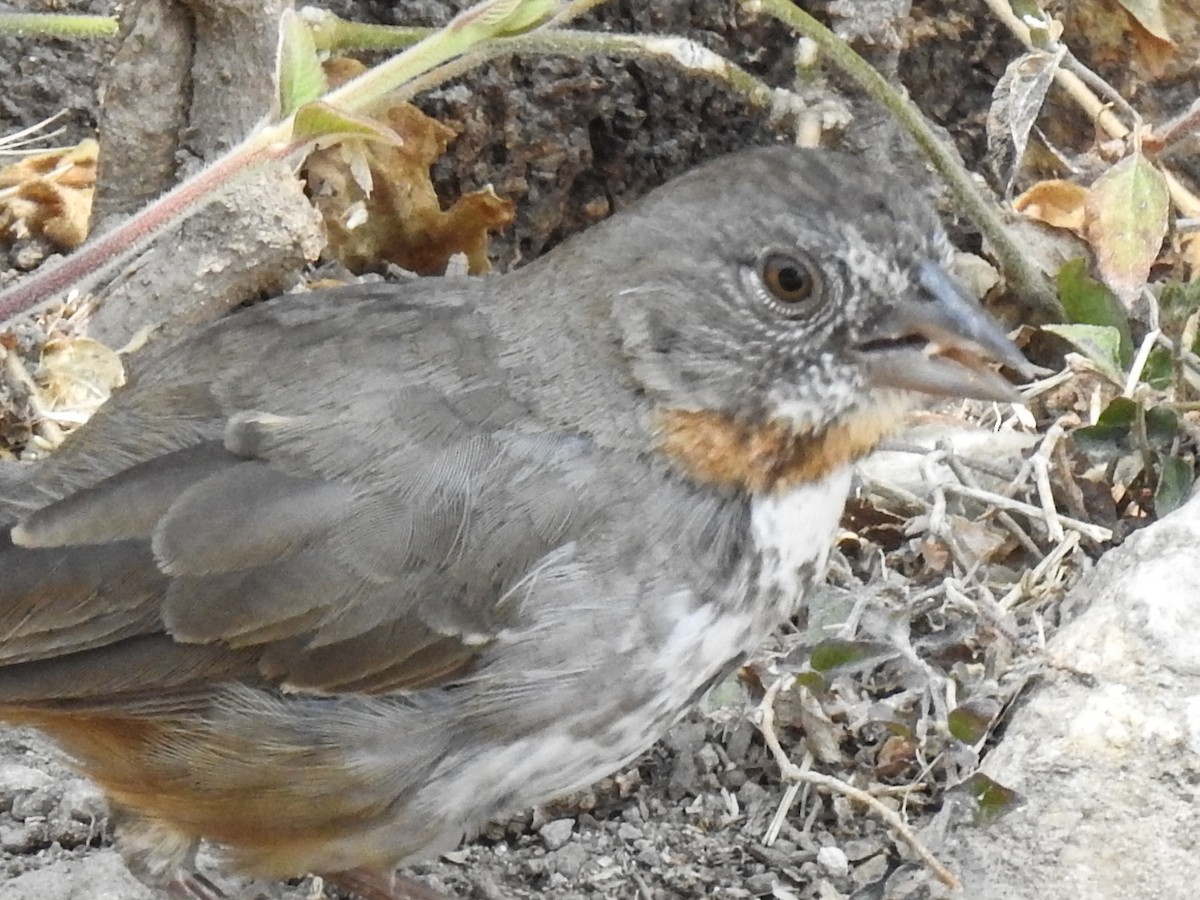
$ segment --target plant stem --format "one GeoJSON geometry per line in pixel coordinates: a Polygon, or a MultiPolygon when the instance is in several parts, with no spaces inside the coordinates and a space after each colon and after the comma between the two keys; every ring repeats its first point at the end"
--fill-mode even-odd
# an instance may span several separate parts
{"type": "MultiPolygon", "coordinates": [[[[293,135],[295,114],[253,132],[241,144],[116,228],[72,254],[58,266],[44,268],[0,294],[0,327],[16,316],[42,307],[58,294],[83,279],[103,271],[173,223],[191,214],[230,182],[262,162],[285,156],[299,148],[293,135]]],[[[364,113],[393,96],[396,90],[434,69],[460,57],[469,57],[472,64],[507,45],[503,19],[490,30],[486,11],[504,6],[496,0],[485,0],[455,17],[446,27],[433,32],[418,43],[321,98],[325,102],[350,113],[364,113]]],[[[565,8],[556,21],[565,21],[596,4],[596,0],[578,0],[565,8]]],[[[528,0],[524,7],[529,9],[536,0],[528,0]]]]}
{"type": "Polygon", "coordinates": [[[86,39],[115,37],[118,32],[118,23],[115,17],[42,13],[0,13],[0,34],[28,37],[79,38],[86,39]]]}

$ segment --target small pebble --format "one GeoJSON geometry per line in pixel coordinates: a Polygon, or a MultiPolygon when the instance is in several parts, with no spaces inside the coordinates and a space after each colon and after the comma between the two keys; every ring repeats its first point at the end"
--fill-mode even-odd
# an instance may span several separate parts
{"type": "Polygon", "coordinates": [[[564,818],[545,823],[539,832],[539,836],[543,844],[548,850],[555,851],[567,844],[571,837],[574,829],[575,823],[574,819],[564,818]]]}
{"type": "Polygon", "coordinates": [[[835,877],[843,877],[849,872],[849,862],[844,852],[839,847],[827,846],[819,849],[817,855],[817,861],[822,870],[835,877]]]}
{"type": "Polygon", "coordinates": [[[79,822],[91,825],[101,820],[107,815],[108,809],[104,796],[98,787],[85,779],[72,779],[64,787],[60,804],[60,814],[64,817],[79,822]]]}
{"type": "Polygon", "coordinates": [[[58,807],[58,799],[50,789],[37,789],[37,790],[19,793],[13,799],[11,814],[13,818],[19,821],[24,821],[28,819],[45,819],[58,807]]]}
{"type": "Polygon", "coordinates": [[[551,859],[551,863],[556,871],[570,879],[576,879],[588,860],[588,850],[579,843],[575,842],[569,844],[554,852],[551,859]]]}
{"type": "Polygon", "coordinates": [[[642,838],[644,833],[642,829],[627,822],[622,822],[617,829],[617,837],[623,841],[631,842],[642,838]]]}
{"type": "Polygon", "coordinates": [[[721,762],[720,757],[711,744],[705,744],[696,754],[696,765],[701,772],[708,773],[716,771],[721,762]]]}

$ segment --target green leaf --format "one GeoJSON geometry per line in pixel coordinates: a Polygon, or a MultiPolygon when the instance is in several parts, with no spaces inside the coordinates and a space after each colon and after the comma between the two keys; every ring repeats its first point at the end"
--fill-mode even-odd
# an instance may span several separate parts
{"type": "Polygon", "coordinates": [[[814,671],[807,671],[796,674],[796,683],[804,687],[815,694],[821,695],[828,691],[830,686],[828,681],[820,672],[814,671]]]}
{"type": "Polygon", "coordinates": [[[982,773],[977,772],[964,781],[961,787],[971,795],[978,805],[975,824],[982,826],[991,824],[1003,815],[1015,808],[1023,802],[1022,797],[1015,791],[1000,784],[982,773]]]}
{"type": "Polygon", "coordinates": [[[459,15],[447,26],[448,30],[456,32],[470,44],[493,37],[509,37],[529,31],[543,24],[559,11],[560,0],[484,0],[459,15]]]}
{"type": "Polygon", "coordinates": [[[1156,406],[1145,410],[1146,422],[1147,440],[1151,447],[1161,451],[1168,451],[1179,433],[1179,424],[1177,415],[1169,408],[1165,406],[1156,406]]]}
{"type": "Polygon", "coordinates": [[[1119,162],[1094,182],[1085,205],[1085,233],[1096,254],[1097,265],[1105,281],[1128,307],[1146,283],[1151,267],[1157,257],[1168,228],[1169,196],[1165,176],[1138,151],[1119,162]]]}
{"type": "Polygon", "coordinates": [[[1121,360],[1121,335],[1117,328],[1109,326],[1078,324],[1044,325],[1042,330],[1065,339],[1093,363],[1101,373],[1117,384],[1122,384],[1124,367],[1121,360]]]}
{"type": "Polygon", "coordinates": [[[884,643],[835,639],[826,639],[815,646],[810,655],[809,663],[813,670],[823,673],[835,668],[841,668],[865,664],[873,664],[896,654],[891,646],[884,643]]]}
{"type": "Polygon", "coordinates": [[[283,12],[280,23],[280,37],[277,55],[277,98],[280,118],[285,118],[305,103],[316,99],[326,93],[328,86],[317,52],[311,29],[307,22],[293,10],[288,9],[283,12]]]}
{"type": "Polygon", "coordinates": [[[1141,380],[1155,389],[1164,390],[1170,386],[1174,377],[1174,362],[1171,352],[1161,347],[1154,347],[1147,358],[1147,362],[1142,371],[1141,380]]]}
{"type": "MultiPolygon", "coordinates": [[[[1127,453],[1135,447],[1133,435],[1134,423],[1137,412],[1137,403],[1130,398],[1116,397],[1102,412],[1095,425],[1076,429],[1072,435],[1078,446],[1086,452],[1099,457],[1110,457],[1127,453]]],[[[1179,426],[1177,416],[1169,408],[1160,406],[1147,409],[1145,415],[1147,442],[1153,448],[1161,452],[1169,449],[1178,433],[1179,426]]]]}
{"type": "Polygon", "coordinates": [[[1058,296],[1071,323],[1116,328],[1120,337],[1120,348],[1119,357],[1121,369],[1126,369],[1133,360],[1134,348],[1126,310],[1113,293],[1102,283],[1088,274],[1086,260],[1079,258],[1067,262],[1060,268],[1057,278],[1058,296]]]}
{"type": "Polygon", "coordinates": [[[1116,397],[1101,414],[1095,424],[1077,429],[1073,433],[1073,437],[1078,446],[1085,451],[1095,456],[1106,457],[1118,456],[1128,452],[1131,445],[1130,435],[1136,411],[1134,401],[1124,397],[1116,397]]]}
{"type": "Polygon", "coordinates": [[[305,104],[296,110],[293,128],[293,137],[298,140],[309,139],[354,137],[397,145],[403,144],[401,136],[376,119],[347,112],[322,101],[305,104]]]}
{"type": "Polygon", "coordinates": [[[947,726],[951,735],[965,744],[974,745],[986,736],[991,725],[1000,712],[1000,704],[992,698],[980,698],[966,703],[949,712],[947,726]]]}
{"type": "MultiPolygon", "coordinates": [[[[1200,308],[1200,278],[1187,281],[1169,281],[1164,284],[1159,299],[1160,315],[1164,332],[1173,335],[1179,334],[1183,329],[1187,320],[1191,314],[1200,308]]],[[[1190,348],[1194,353],[1198,347],[1194,346],[1190,348]]]]}
{"type": "Polygon", "coordinates": [[[1155,493],[1155,513],[1160,518],[1179,508],[1189,499],[1195,478],[1194,468],[1191,461],[1173,456],[1161,458],[1159,478],[1155,493]]]}
{"type": "Polygon", "coordinates": [[[1030,29],[1031,41],[1036,48],[1047,49],[1050,42],[1046,27],[1040,27],[1032,23],[1049,21],[1037,0],[1010,0],[1010,6],[1014,14],[1024,22],[1030,29]]]}

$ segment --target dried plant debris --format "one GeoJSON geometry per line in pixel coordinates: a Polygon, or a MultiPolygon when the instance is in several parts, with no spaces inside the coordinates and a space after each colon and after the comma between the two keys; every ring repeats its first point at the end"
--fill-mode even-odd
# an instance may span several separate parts
{"type": "Polygon", "coordinates": [[[99,146],[94,139],[86,139],[75,147],[31,155],[0,170],[0,239],[10,243],[29,238],[45,239],[55,250],[69,250],[81,245],[87,236],[99,146]]]}
{"type": "Polygon", "coordinates": [[[104,345],[83,335],[88,311],[85,306],[70,305],[49,312],[0,337],[0,457],[8,458],[37,455],[51,451],[72,431],[85,423],[91,416],[125,380],[125,369],[118,353],[104,345]]]}
{"type": "Polygon", "coordinates": [[[1060,1],[1045,4],[1060,13],[1068,34],[1073,36],[1078,44],[1077,51],[1086,51],[1090,59],[1099,64],[1109,64],[1129,68],[1132,76],[1149,81],[1178,76],[1194,68],[1196,57],[1185,48],[1195,47],[1200,31],[1194,7],[1188,0],[1119,0],[1112,2],[1097,0],[1064,3],[1060,1]]]}
{"type": "MultiPolygon", "coordinates": [[[[310,192],[325,221],[331,253],[355,273],[378,269],[389,263],[425,275],[444,273],[451,256],[465,253],[471,275],[488,271],[487,234],[512,222],[514,205],[488,189],[462,195],[448,210],[442,210],[429,175],[430,167],[444,152],[456,133],[411,105],[403,102],[378,113],[373,135],[349,135],[309,155],[304,170],[310,192]]],[[[326,64],[330,81],[335,85],[356,75],[364,68],[353,60],[339,59],[326,64]]]]}

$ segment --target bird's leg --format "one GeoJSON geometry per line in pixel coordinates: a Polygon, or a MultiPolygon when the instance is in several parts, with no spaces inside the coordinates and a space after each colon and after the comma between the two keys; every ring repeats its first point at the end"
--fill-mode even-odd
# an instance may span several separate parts
{"type": "Polygon", "coordinates": [[[114,804],[109,812],[114,831],[114,843],[132,874],[150,888],[164,892],[174,900],[228,900],[227,895],[213,882],[198,871],[196,858],[200,843],[198,838],[183,832],[160,820],[145,817],[129,809],[114,804]]]}
{"type": "Polygon", "coordinates": [[[358,869],[322,876],[325,881],[357,895],[365,900],[451,900],[444,895],[416,881],[400,876],[393,872],[382,873],[377,871],[358,869]]]}
{"type": "Polygon", "coordinates": [[[166,889],[170,896],[179,900],[228,900],[228,896],[208,878],[198,873],[193,872],[187,876],[171,882],[166,889]]]}

